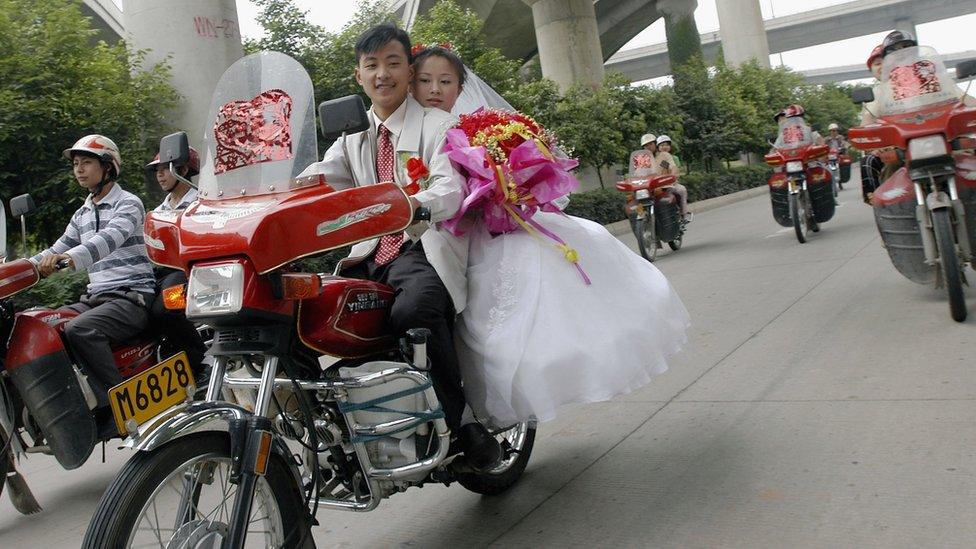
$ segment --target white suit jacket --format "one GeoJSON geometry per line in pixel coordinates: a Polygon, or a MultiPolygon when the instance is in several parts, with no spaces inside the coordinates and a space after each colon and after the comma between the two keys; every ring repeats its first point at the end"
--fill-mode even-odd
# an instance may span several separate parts
{"type": "MultiPolygon", "coordinates": [[[[407,231],[410,238],[420,238],[428,260],[438,274],[451,296],[457,313],[464,309],[466,302],[468,239],[437,228],[437,223],[452,217],[459,210],[464,194],[461,175],[456,171],[443,151],[447,131],[457,123],[456,117],[438,109],[425,108],[408,95],[402,129],[396,143],[394,176],[396,182],[402,186],[409,184],[404,164],[407,158],[420,155],[430,172],[427,188],[413,196],[423,205],[430,209],[432,224],[416,225],[407,231]]],[[[337,190],[376,183],[376,127],[349,136],[345,137],[345,149],[341,137],[327,150],[322,161],[310,165],[301,175],[324,173],[327,183],[337,190]]],[[[346,267],[361,261],[370,255],[378,244],[378,238],[353,245],[350,255],[341,262],[340,267],[346,267]]]]}

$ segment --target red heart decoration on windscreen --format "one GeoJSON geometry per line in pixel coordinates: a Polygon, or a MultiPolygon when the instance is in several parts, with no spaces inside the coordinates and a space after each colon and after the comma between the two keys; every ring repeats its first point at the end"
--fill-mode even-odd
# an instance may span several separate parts
{"type": "Polygon", "coordinates": [[[241,167],[264,162],[285,160],[293,158],[290,122],[293,100],[287,93],[279,89],[272,89],[264,92],[249,100],[228,102],[219,109],[214,128],[214,134],[216,145],[214,173],[219,174],[241,167]]]}

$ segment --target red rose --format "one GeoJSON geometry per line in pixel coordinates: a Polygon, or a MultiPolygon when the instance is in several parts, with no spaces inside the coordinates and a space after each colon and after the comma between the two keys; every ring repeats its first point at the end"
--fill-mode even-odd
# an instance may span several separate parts
{"type": "Polygon", "coordinates": [[[421,179],[428,177],[430,173],[428,168],[420,157],[412,157],[407,160],[406,165],[407,173],[412,183],[414,183],[421,179]]]}

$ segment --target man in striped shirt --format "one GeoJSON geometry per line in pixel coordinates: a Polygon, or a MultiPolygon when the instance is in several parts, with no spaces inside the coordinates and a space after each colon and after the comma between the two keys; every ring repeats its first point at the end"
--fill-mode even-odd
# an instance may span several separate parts
{"type": "MultiPolygon", "coordinates": [[[[155,280],[143,239],[144,206],[139,198],[121,188],[117,182],[121,167],[121,158],[116,144],[102,135],[89,135],[81,139],[62,154],[72,161],[74,175],[79,184],[90,193],[83,204],[73,215],[64,233],[53,246],[31,258],[42,276],[47,277],[63,263],[88,271],[89,284],[79,303],[64,308],[81,313],[66,324],[64,333],[72,352],[88,375],[89,382],[100,407],[107,407],[107,390],[123,380],[116,367],[110,344],[132,338],[146,327],[148,320],[148,306],[154,298],[155,280]]],[[[103,415],[110,416],[107,408],[98,411],[103,415]]]]}

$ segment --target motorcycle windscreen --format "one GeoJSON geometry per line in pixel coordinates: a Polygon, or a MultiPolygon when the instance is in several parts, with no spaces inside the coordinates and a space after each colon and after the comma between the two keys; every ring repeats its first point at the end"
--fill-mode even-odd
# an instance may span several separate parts
{"type": "Polygon", "coordinates": [[[317,161],[317,139],[315,125],[313,85],[305,69],[293,58],[279,52],[258,52],[240,59],[224,72],[213,94],[204,138],[205,150],[199,177],[199,189],[202,200],[218,200],[276,193],[319,184],[319,178],[297,178],[307,166],[317,161]]]}
{"type": "Polygon", "coordinates": [[[652,154],[644,148],[631,152],[628,172],[632,176],[638,176],[636,177],[651,175],[656,171],[656,164],[652,154]]]}
{"type": "Polygon", "coordinates": [[[949,75],[940,55],[933,48],[926,46],[917,46],[894,51],[885,56],[883,64],[878,99],[878,116],[888,116],[917,111],[942,104],[956,103],[965,93],[949,75]]]}
{"type": "Polygon", "coordinates": [[[779,121],[779,131],[775,142],[774,147],[778,149],[792,149],[812,145],[813,141],[812,132],[811,128],[807,125],[803,118],[798,117],[781,117],[779,121]]]}

